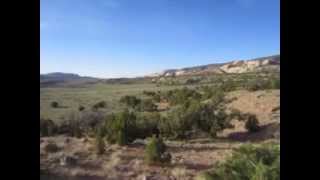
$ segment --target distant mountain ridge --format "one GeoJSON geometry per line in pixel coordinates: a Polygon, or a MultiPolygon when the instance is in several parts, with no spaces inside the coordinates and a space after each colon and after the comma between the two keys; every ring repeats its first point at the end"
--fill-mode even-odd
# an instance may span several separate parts
{"type": "Polygon", "coordinates": [[[81,76],[77,74],[70,73],[54,72],[55,73],[41,74],[40,75],[40,87],[57,86],[67,86],[65,85],[72,86],[77,86],[85,84],[98,82],[101,79],[91,77],[81,76]]]}
{"type": "Polygon", "coordinates": [[[98,78],[81,76],[77,74],[69,73],[65,73],[59,72],[44,74],[40,74],[40,87],[57,87],[66,86],[70,87],[75,86],[77,87],[85,85],[99,82],[110,83],[131,83],[141,81],[146,78],[150,78],[155,79],[162,77],[187,76],[199,75],[220,74],[232,74],[254,72],[269,71],[276,72],[280,72],[280,55],[269,56],[256,58],[247,60],[239,60],[231,61],[224,63],[219,63],[203,65],[196,66],[183,68],[179,69],[169,69],[162,72],[135,78],[118,78],[102,79],[98,78]]]}
{"type": "Polygon", "coordinates": [[[267,71],[280,71],[280,55],[273,55],[271,56],[262,57],[246,60],[239,60],[231,61],[224,63],[220,63],[212,64],[197,66],[189,67],[178,69],[171,69],[163,71],[163,72],[151,74],[152,75],[148,75],[145,77],[154,77],[173,76],[196,75],[212,74],[233,73],[238,73],[257,72],[266,70],[267,71]]]}

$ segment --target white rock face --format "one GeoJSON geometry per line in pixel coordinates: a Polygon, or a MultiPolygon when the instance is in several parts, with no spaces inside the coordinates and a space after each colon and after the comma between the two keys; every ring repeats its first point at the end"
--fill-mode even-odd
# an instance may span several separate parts
{"type": "Polygon", "coordinates": [[[240,66],[244,64],[244,61],[240,60],[242,61],[234,61],[232,62],[232,66],[240,66]]]}
{"type": "Polygon", "coordinates": [[[182,69],[170,69],[162,71],[163,72],[155,73],[148,76],[150,77],[156,77],[154,78],[161,77],[172,77],[176,76],[193,75],[211,74],[232,73],[245,73],[258,71],[267,69],[270,70],[279,70],[280,66],[280,62],[279,60],[272,57],[267,57],[263,59],[261,58],[260,58],[256,60],[251,60],[247,61],[243,60],[238,60],[230,62],[221,66],[213,65],[215,66],[209,65],[205,66],[201,68],[194,67],[182,69]]]}
{"type": "Polygon", "coordinates": [[[177,76],[185,74],[185,71],[181,70],[177,71],[176,74],[177,76]]]}
{"type": "Polygon", "coordinates": [[[271,64],[271,61],[268,59],[261,61],[258,60],[254,61],[235,61],[229,64],[223,65],[225,66],[220,67],[220,69],[227,73],[245,73],[254,71],[262,67],[262,66],[266,66],[271,64]]]}
{"type": "Polygon", "coordinates": [[[270,65],[272,63],[271,60],[267,59],[262,61],[262,65],[270,65]]]}

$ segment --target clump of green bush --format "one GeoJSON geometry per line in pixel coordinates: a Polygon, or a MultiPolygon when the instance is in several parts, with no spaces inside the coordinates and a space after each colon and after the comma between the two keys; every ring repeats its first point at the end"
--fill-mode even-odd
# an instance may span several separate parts
{"type": "Polygon", "coordinates": [[[58,127],[57,126],[52,120],[48,119],[40,119],[40,136],[52,136],[56,134],[58,130],[58,127]]]}
{"type": "Polygon", "coordinates": [[[157,110],[157,106],[153,103],[151,99],[145,99],[141,101],[140,106],[140,111],[147,111],[152,112],[157,110]]]}
{"type": "Polygon", "coordinates": [[[52,101],[54,102],[50,102],[52,103],[50,104],[52,108],[58,108],[59,107],[59,103],[55,101],[52,101]]]}
{"type": "Polygon", "coordinates": [[[250,132],[255,132],[259,131],[260,128],[258,119],[257,118],[255,115],[249,115],[249,116],[245,124],[245,128],[250,132]]]}
{"type": "Polygon", "coordinates": [[[49,142],[44,148],[45,151],[50,153],[54,153],[60,150],[60,149],[57,145],[57,144],[53,142],[49,142]]]}
{"type": "Polygon", "coordinates": [[[81,120],[78,113],[75,113],[73,112],[68,114],[64,117],[64,121],[59,125],[58,129],[58,133],[61,134],[65,134],[72,137],[76,137],[80,138],[83,134],[83,130],[81,126],[81,120]]]}
{"type": "Polygon", "coordinates": [[[200,100],[201,98],[201,94],[195,90],[191,89],[184,87],[186,88],[171,90],[167,92],[163,95],[166,100],[172,105],[176,105],[183,104],[187,102],[192,99],[196,99],[200,100]]]}
{"type": "Polygon", "coordinates": [[[154,136],[153,136],[150,138],[145,150],[145,159],[146,163],[150,165],[157,164],[170,163],[171,159],[171,155],[170,154],[166,152],[166,146],[161,138],[158,138],[154,136]]]}
{"type": "Polygon", "coordinates": [[[203,172],[197,175],[195,179],[196,180],[214,180],[214,178],[213,178],[211,173],[209,172],[205,172],[207,171],[203,172]]]}
{"type": "Polygon", "coordinates": [[[138,106],[141,102],[141,100],[135,96],[131,96],[127,95],[120,98],[120,103],[124,104],[129,107],[134,109],[138,107],[138,106]]]}
{"type": "Polygon", "coordinates": [[[79,112],[80,111],[84,111],[85,109],[85,107],[81,105],[78,107],[79,112]]]}
{"type": "Polygon", "coordinates": [[[275,143],[268,143],[266,144],[258,145],[254,145],[250,144],[244,145],[234,151],[231,157],[227,158],[225,162],[216,164],[218,165],[206,175],[210,177],[206,179],[211,178],[217,180],[231,180],[235,179],[248,180],[259,180],[263,179],[270,180],[280,180],[280,145],[275,143]]]}
{"type": "Polygon", "coordinates": [[[105,108],[107,104],[105,101],[102,101],[98,102],[92,106],[93,111],[94,110],[98,110],[100,108],[105,108]]]}
{"type": "Polygon", "coordinates": [[[264,90],[267,89],[279,89],[280,87],[280,78],[275,76],[270,76],[272,77],[268,77],[268,79],[256,78],[254,78],[246,81],[245,88],[250,91],[264,90]]]}
{"type": "Polygon", "coordinates": [[[159,124],[159,128],[162,136],[167,137],[171,137],[175,139],[184,139],[189,138],[189,132],[195,131],[198,132],[202,132],[206,133],[212,137],[216,137],[217,133],[222,130],[226,128],[230,127],[231,116],[226,113],[224,107],[216,106],[212,104],[202,104],[196,101],[191,102],[186,104],[182,106],[177,107],[173,109],[169,112],[167,117],[161,118],[159,124]]]}
{"type": "Polygon", "coordinates": [[[95,145],[96,153],[99,155],[104,154],[105,150],[105,143],[103,137],[102,132],[98,132],[95,139],[95,145]]]}
{"type": "Polygon", "coordinates": [[[135,139],[135,137],[134,133],[136,130],[136,117],[134,113],[130,112],[128,111],[130,110],[125,110],[121,112],[118,112],[120,113],[110,115],[106,120],[104,126],[103,133],[106,137],[108,142],[112,144],[117,143],[115,144],[123,145],[127,144],[135,139]]]}

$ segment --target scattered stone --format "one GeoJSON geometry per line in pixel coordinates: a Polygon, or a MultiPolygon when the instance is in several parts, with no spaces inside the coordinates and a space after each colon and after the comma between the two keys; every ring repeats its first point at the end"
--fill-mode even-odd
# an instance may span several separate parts
{"type": "Polygon", "coordinates": [[[172,158],[171,154],[167,152],[164,152],[161,156],[161,160],[162,158],[163,162],[170,163],[172,158]]]}
{"type": "Polygon", "coordinates": [[[141,175],[141,180],[149,180],[150,176],[145,175],[141,175]]]}
{"type": "Polygon", "coordinates": [[[71,156],[66,155],[64,156],[60,159],[60,165],[63,166],[72,166],[76,164],[77,160],[76,158],[71,156]]]}
{"type": "Polygon", "coordinates": [[[135,169],[137,169],[142,166],[143,162],[142,160],[133,160],[131,164],[131,167],[135,169]]]}
{"type": "Polygon", "coordinates": [[[67,145],[70,141],[70,138],[67,137],[65,140],[65,142],[67,145]]]}
{"type": "Polygon", "coordinates": [[[83,143],[87,143],[89,141],[88,138],[84,137],[86,138],[84,138],[80,141],[83,143]]]}
{"type": "Polygon", "coordinates": [[[137,139],[133,141],[132,144],[137,145],[145,145],[146,144],[145,140],[141,139],[137,139]]]}

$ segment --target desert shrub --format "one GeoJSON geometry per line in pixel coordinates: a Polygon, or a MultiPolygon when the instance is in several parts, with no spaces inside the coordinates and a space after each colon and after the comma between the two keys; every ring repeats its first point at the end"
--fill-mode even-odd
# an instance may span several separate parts
{"type": "Polygon", "coordinates": [[[238,86],[239,88],[239,84],[233,80],[229,79],[228,79],[224,81],[223,80],[219,88],[222,88],[220,89],[224,92],[228,92],[233,91],[237,89],[238,86]]]}
{"type": "Polygon", "coordinates": [[[139,107],[140,111],[151,111],[149,112],[155,111],[157,110],[157,106],[153,103],[151,99],[145,99],[141,101],[140,108],[139,107]]]}
{"type": "Polygon", "coordinates": [[[156,95],[156,93],[152,91],[145,91],[144,89],[143,94],[147,96],[151,96],[151,97],[155,95],[156,95]]]}
{"type": "MultiPolygon", "coordinates": [[[[137,116],[135,126],[135,132],[132,132],[132,136],[133,136],[136,138],[144,139],[145,138],[150,137],[154,134],[159,135],[159,132],[158,125],[161,118],[161,115],[157,112],[144,112],[142,113],[137,113],[137,116]]],[[[132,129],[131,131],[133,131],[132,129]]]]}
{"type": "Polygon", "coordinates": [[[227,158],[225,162],[218,164],[217,165],[210,175],[213,179],[220,180],[231,180],[235,179],[252,180],[260,179],[275,180],[280,180],[280,145],[272,143],[265,144],[256,146],[250,144],[242,146],[234,151],[231,157],[227,158]]]}
{"type": "Polygon", "coordinates": [[[170,137],[178,139],[186,139],[190,131],[202,132],[206,133],[213,137],[215,137],[218,132],[226,128],[230,127],[230,120],[231,120],[230,116],[226,113],[224,108],[211,104],[202,104],[197,101],[192,101],[185,104],[174,108],[169,112],[167,117],[163,118],[159,121],[159,128],[162,136],[166,137],[170,137]]]}
{"type": "Polygon", "coordinates": [[[191,99],[201,99],[201,94],[195,90],[190,89],[185,87],[186,88],[180,89],[171,90],[163,94],[163,95],[166,100],[172,105],[184,104],[185,103],[191,99]]]}
{"type": "Polygon", "coordinates": [[[54,102],[50,102],[52,103],[50,104],[52,108],[58,108],[59,107],[59,103],[55,101],[52,101],[54,102]]]}
{"type": "Polygon", "coordinates": [[[256,91],[262,89],[264,89],[264,86],[266,86],[266,84],[263,80],[255,79],[251,79],[253,80],[248,80],[245,86],[245,88],[249,91],[256,91]]]}
{"type": "Polygon", "coordinates": [[[104,154],[105,150],[105,143],[103,137],[102,132],[98,132],[95,138],[95,145],[96,153],[99,155],[104,154]]]}
{"type": "Polygon", "coordinates": [[[160,102],[161,98],[161,94],[160,91],[156,92],[152,91],[143,91],[143,94],[147,96],[151,97],[151,99],[155,102],[160,102]]]}
{"type": "Polygon", "coordinates": [[[80,114],[79,118],[80,124],[81,129],[86,133],[88,133],[92,131],[102,124],[103,121],[105,117],[105,114],[101,112],[97,111],[82,111],[80,114]]]}
{"type": "Polygon", "coordinates": [[[198,88],[203,92],[202,99],[205,100],[211,98],[213,95],[214,94],[213,87],[207,86],[201,86],[201,88],[198,88]]]}
{"type": "Polygon", "coordinates": [[[259,125],[259,121],[258,121],[256,116],[254,115],[249,115],[249,116],[245,124],[245,128],[250,132],[256,132],[260,129],[259,125]]]}
{"type": "Polygon", "coordinates": [[[105,101],[101,101],[99,102],[98,102],[91,107],[93,108],[91,109],[96,110],[100,108],[105,108],[107,104],[106,103],[105,101]]]}
{"type": "Polygon", "coordinates": [[[274,77],[276,78],[272,78],[270,81],[271,90],[272,89],[280,89],[280,78],[274,77]]]}
{"type": "Polygon", "coordinates": [[[207,171],[203,172],[202,172],[195,177],[195,180],[214,180],[214,178],[213,178],[211,173],[209,172],[205,172],[207,171]]]}
{"type": "Polygon", "coordinates": [[[246,89],[250,91],[264,90],[267,89],[279,89],[280,87],[280,78],[276,76],[269,76],[271,77],[267,77],[267,79],[257,78],[253,78],[247,81],[244,86],[245,86],[246,89]]]}
{"type": "Polygon", "coordinates": [[[86,110],[85,109],[85,107],[81,105],[78,107],[79,112],[80,111],[86,110]]]}
{"type": "Polygon", "coordinates": [[[40,135],[43,136],[52,136],[56,134],[57,132],[57,126],[52,120],[48,119],[40,119],[40,135]]]}
{"type": "Polygon", "coordinates": [[[124,145],[134,140],[135,138],[135,133],[137,132],[136,123],[136,117],[134,113],[127,111],[129,110],[125,110],[123,111],[109,117],[111,118],[106,121],[105,122],[105,134],[108,142],[112,143],[116,143],[120,145],[124,145]]]}
{"type": "Polygon", "coordinates": [[[45,151],[47,152],[54,153],[58,151],[59,151],[59,147],[55,144],[57,143],[51,142],[49,142],[44,148],[45,151]]]}
{"type": "Polygon", "coordinates": [[[83,134],[83,130],[81,127],[81,123],[80,119],[79,114],[75,113],[71,113],[67,115],[63,118],[66,119],[59,125],[58,129],[58,133],[61,134],[66,134],[72,137],[76,137],[80,138],[83,134]]]}
{"type": "Polygon", "coordinates": [[[160,93],[157,93],[153,96],[152,97],[153,101],[158,102],[159,102],[161,101],[161,97],[160,93]]]}
{"type": "Polygon", "coordinates": [[[127,95],[120,98],[120,103],[124,104],[129,107],[132,108],[136,108],[141,102],[141,100],[135,96],[131,96],[127,95]]]}
{"type": "Polygon", "coordinates": [[[223,89],[219,86],[202,86],[200,89],[200,90],[202,93],[202,100],[205,101],[209,100],[211,104],[218,105],[222,105],[225,100],[225,93],[223,89]]]}
{"type": "Polygon", "coordinates": [[[171,157],[170,154],[166,153],[166,146],[161,138],[157,138],[154,136],[150,138],[145,150],[145,159],[146,163],[150,165],[151,164],[168,163],[171,161],[171,157]]]}
{"type": "Polygon", "coordinates": [[[200,82],[202,80],[199,78],[191,78],[186,80],[185,84],[195,84],[200,82]]]}

